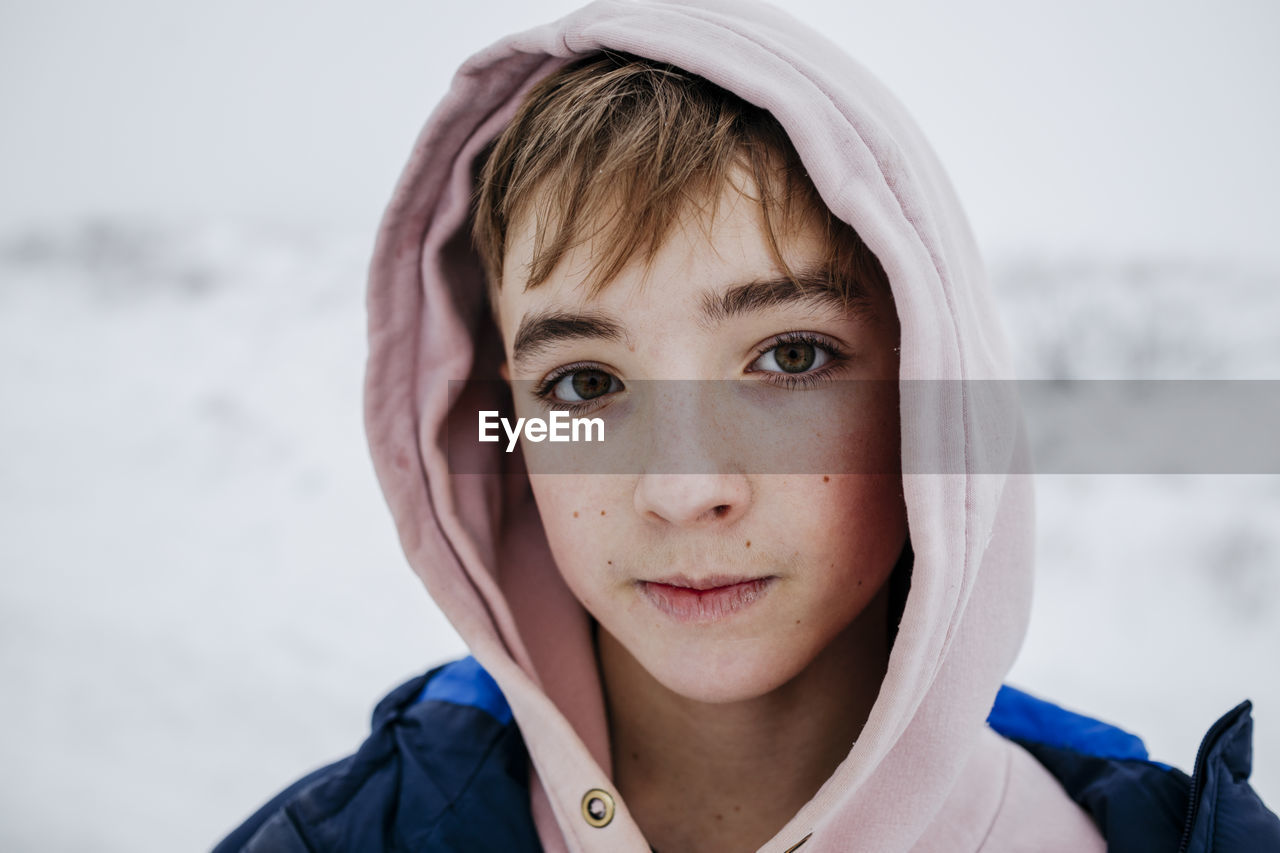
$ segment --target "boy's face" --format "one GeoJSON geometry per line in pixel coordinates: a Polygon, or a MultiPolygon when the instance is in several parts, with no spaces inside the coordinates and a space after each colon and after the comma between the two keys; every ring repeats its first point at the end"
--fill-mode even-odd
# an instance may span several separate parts
{"type": "MultiPolygon", "coordinates": [[[[786,279],[772,258],[755,201],[726,186],[715,221],[689,217],[674,227],[647,268],[642,251],[598,296],[588,296],[589,243],[572,252],[545,283],[526,292],[523,285],[534,236],[531,216],[511,230],[505,262],[507,277],[497,296],[510,380],[519,417],[547,417],[535,387],[564,407],[589,401],[584,417],[625,418],[627,395],[644,380],[687,379],[769,383],[769,394],[812,395],[845,380],[890,380],[872,384],[886,390],[858,398],[857,405],[807,406],[807,423],[760,411],[761,424],[793,441],[806,473],[753,473],[753,459],[733,458],[733,442],[700,428],[689,393],[668,395],[660,424],[681,437],[660,453],[675,454],[701,473],[674,473],[657,463],[634,474],[529,475],[552,553],[567,585],[600,625],[663,686],[693,700],[725,702],[762,696],[798,674],[878,596],[904,545],[907,527],[899,473],[834,473],[898,471],[898,324],[890,297],[872,294],[870,310],[853,311],[824,298],[738,299],[736,308],[709,316],[706,306],[746,295],[745,285],[786,279]],[[513,351],[518,334],[556,312],[596,322],[543,325],[540,346],[513,351]],[[715,453],[715,465],[698,466],[715,453]]],[[[814,267],[825,255],[818,228],[810,226],[780,237],[782,254],[794,272],[814,267]]],[[[696,388],[724,383],[668,383],[696,388]]]]}

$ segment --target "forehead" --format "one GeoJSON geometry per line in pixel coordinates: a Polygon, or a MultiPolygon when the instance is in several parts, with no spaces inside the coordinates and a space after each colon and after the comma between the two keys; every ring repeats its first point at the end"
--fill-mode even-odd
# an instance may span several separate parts
{"type": "MultiPolygon", "coordinates": [[[[706,193],[687,202],[652,255],[638,247],[618,276],[604,283],[593,278],[596,254],[607,249],[590,235],[612,232],[589,223],[581,231],[588,236],[568,251],[545,282],[526,288],[529,267],[537,247],[539,220],[533,212],[522,215],[509,231],[505,253],[503,286],[495,293],[505,339],[510,342],[522,317],[531,311],[553,307],[568,311],[609,307],[624,315],[644,304],[682,304],[686,306],[701,299],[709,288],[727,287],[746,281],[778,278],[787,274],[778,261],[779,254],[791,272],[812,267],[826,254],[826,233],[812,216],[774,223],[775,252],[770,240],[762,206],[749,178],[740,172],[716,194],[706,193]]],[[[626,215],[621,206],[609,215],[626,215]]]]}

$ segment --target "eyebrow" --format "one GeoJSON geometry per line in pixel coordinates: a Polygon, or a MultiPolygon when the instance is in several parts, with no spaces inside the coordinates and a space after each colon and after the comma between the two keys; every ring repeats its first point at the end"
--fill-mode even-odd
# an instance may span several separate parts
{"type": "MultiPolygon", "coordinates": [[[[824,274],[813,272],[797,272],[794,277],[758,280],[735,286],[723,292],[708,291],[701,296],[701,317],[705,324],[714,325],[731,318],[788,304],[803,303],[845,311],[861,312],[870,307],[866,292],[859,284],[841,286],[824,274]]],[[[557,309],[530,312],[520,321],[513,344],[513,361],[518,364],[559,343],[578,340],[620,341],[626,338],[625,327],[617,318],[602,312],[574,312],[557,309]]]]}
{"type": "Polygon", "coordinates": [[[870,308],[867,293],[859,282],[843,286],[821,272],[802,271],[794,273],[792,278],[780,278],[755,281],[733,287],[723,292],[708,291],[702,295],[702,316],[711,325],[731,318],[789,304],[806,303],[847,312],[862,312],[870,308]]]}
{"type": "Polygon", "coordinates": [[[560,342],[587,339],[617,341],[625,337],[622,325],[608,315],[598,312],[570,312],[559,310],[546,310],[531,313],[522,318],[516,334],[513,346],[513,360],[519,363],[560,342]]]}

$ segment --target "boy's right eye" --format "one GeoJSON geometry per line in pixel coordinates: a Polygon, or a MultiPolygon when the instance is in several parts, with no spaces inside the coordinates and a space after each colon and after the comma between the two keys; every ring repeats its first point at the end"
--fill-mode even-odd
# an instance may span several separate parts
{"type": "Polygon", "coordinates": [[[571,367],[547,379],[539,392],[540,396],[552,402],[571,404],[589,402],[605,395],[623,390],[624,386],[616,376],[598,368],[579,368],[575,369],[571,367]]]}

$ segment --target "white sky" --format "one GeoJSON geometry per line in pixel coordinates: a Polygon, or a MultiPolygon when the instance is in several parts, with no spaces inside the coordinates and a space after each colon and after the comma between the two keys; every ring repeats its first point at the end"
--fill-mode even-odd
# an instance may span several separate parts
{"type": "MultiPolygon", "coordinates": [[[[414,137],[461,59],[507,33],[550,20],[577,4],[544,0],[310,2],[271,0],[176,3],[169,0],[6,0],[0,11],[0,230],[93,215],[335,224],[372,231],[414,137]]],[[[1071,3],[918,0],[848,3],[809,1],[782,4],[838,41],[882,77],[916,115],[950,170],[988,249],[1119,255],[1150,253],[1273,261],[1280,257],[1280,168],[1273,162],[1280,147],[1280,5],[1268,0],[1083,0],[1071,3]]]]}

